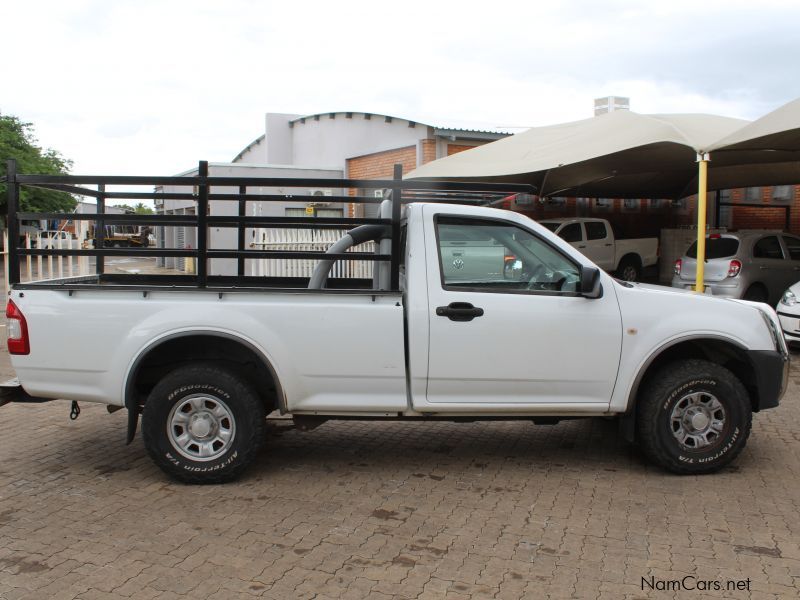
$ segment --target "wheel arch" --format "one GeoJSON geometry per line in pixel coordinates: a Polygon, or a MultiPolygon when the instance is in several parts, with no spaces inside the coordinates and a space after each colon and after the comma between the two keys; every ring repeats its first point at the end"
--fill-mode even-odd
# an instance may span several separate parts
{"type": "Polygon", "coordinates": [[[641,256],[636,252],[631,251],[623,255],[619,260],[617,264],[618,269],[629,260],[639,267],[640,271],[643,267],[643,260],[641,256]]]}
{"type": "Polygon", "coordinates": [[[695,358],[704,359],[727,368],[733,372],[748,392],[753,411],[758,412],[760,408],[760,400],[756,368],[747,352],[747,348],[737,341],[728,337],[703,334],[701,335],[685,336],[665,343],[650,354],[640,367],[628,393],[626,410],[623,416],[622,430],[625,437],[632,441],[638,396],[644,382],[666,364],[678,359],[695,358]]]}
{"type": "Polygon", "coordinates": [[[278,408],[282,414],[287,411],[286,397],[275,367],[267,356],[250,341],[234,334],[211,330],[194,330],[172,333],[154,341],[140,351],[128,369],[124,386],[124,402],[129,414],[127,442],[131,442],[135,434],[139,415],[147,393],[163,375],[180,365],[199,360],[217,360],[232,364],[255,385],[268,410],[278,408]],[[181,358],[167,359],[173,353],[181,358]]]}

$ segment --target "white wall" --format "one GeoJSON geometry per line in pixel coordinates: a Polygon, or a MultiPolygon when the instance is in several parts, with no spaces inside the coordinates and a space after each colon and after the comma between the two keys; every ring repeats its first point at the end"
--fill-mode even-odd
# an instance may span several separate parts
{"type": "MultiPolygon", "coordinates": [[[[300,117],[301,115],[276,113],[266,113],[265,120],[265,163],[277,165],[293,165],[304,166],[304,163],[293,161],[293,130],[289,125],[292,120],[300,117]]],[[[315,167],[317,163],[307,163],[315,167]]]]}
{"type": "Polygon", "coordinates": [[[372,115],[370,119],[365,119],[364,113],[352,113],[352,118],[347,119],[345,113],[336,113],[332,120],[328,114],[320,115],[318,121],[313,118],[306,118],[305,122],[295,121],[291,130],[293,139],[292,156],[292,165],[311,165],[328,168],[343,168],[348,158],[410,146],[417,146],[418,140],[428,138],[429,129],[427,125],[417,124],[412,128],[407,120],[393,118],[390,123],[385,122],[385,117],[380,115],[372,115]]]}
{"type": "Polygon", "coordinates": [[[235,158],[235,163],[248,163],[263,164],[267,163],[267,147],[263,136],[253,142],[235,158]]]}

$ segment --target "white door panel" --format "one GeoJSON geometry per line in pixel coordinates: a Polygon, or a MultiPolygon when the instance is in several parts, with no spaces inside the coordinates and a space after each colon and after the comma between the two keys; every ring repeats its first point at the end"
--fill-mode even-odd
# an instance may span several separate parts
{"type": "Polygon", "coordinates": [[[517,403],[563,403],[609,402],[618,369],[621,338],[621,321],[613,291],[598,299],[520,294],[453,292],[431,287],[428,401],[432,403],[464,402],[517,403]],[[468,302],[485,312],[471,321],[454,321],[436,314],[436,307],[448,305],[453,302],[468,302]]]}
{"type": "Polygon", "coordinates": [[[447,215],[447,209],[426,205],[425,210],[430,332],[426,405],[429,409],[457,411],[466,404],[524,405],[567,404],[591,404],[604,408],[608,406],[613,390],[619,363],[621,344],[621,318],[613,286],[608,281],[604,297],[589,300],[576,294],[577,276],[581,267],[530,231],[504,221],[463,222],[447,215]],[[517,267],[498,275],[487,271],[482,278],[474,271],[470,277],[453,278],[439,259],[447,256],[447,242],[458,234],[458,227],[481,229],[480,235],[465,234],[466,238],[480,239],[486,235],[495,236],[517,267]],[[515,282],[514,273],[525,279],[515,282]]]}

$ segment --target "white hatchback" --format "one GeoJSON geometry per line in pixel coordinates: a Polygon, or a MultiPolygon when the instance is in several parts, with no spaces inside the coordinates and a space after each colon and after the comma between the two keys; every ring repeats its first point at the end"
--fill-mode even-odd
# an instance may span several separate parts
{"type": "Polygon", "coordinates": [[[776,311],[778,315],[783,333],[787,343],[800,344],[800,281],[787,288],[776,307],[776,311]]]}

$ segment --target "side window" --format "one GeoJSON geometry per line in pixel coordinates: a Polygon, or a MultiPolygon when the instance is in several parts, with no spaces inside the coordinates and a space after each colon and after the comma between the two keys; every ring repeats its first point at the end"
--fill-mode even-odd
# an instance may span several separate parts
{"type": "Polygon", "coordinates": [[[607,236],[606,225],[601,221],[586,221],[584,224],[586,230],[587,240],[594,240],[605,239],[607,236]]]}
{"type": "Polygon", "coordinates": [[[443,216],[437,219],[436,228],[442,284],[445,289],[499,292],[524,291],[553,292],[576,292],[580,275],[580,268],[568,258],[531,233],[510,223],[443,216]]]}
{"type": "Polygon", "coordinates": [[[800,238],[784,235],[783,239],[790,256],[790,260],[800,260],[800,238]]]}
{"type": "Polygon", "coordinates": [[[561,238],[570,243],[582,241],[583,236],[580,223],[572,223],[565,226],[558,234],[561,238]]]}
{"type": "Polygon", "coordinates": [[[777,236],[769,236],[761,239],[753,246],[753,257],[757,258],[780,259],[784,258],[777,236]]]}

